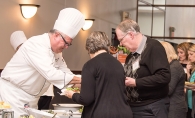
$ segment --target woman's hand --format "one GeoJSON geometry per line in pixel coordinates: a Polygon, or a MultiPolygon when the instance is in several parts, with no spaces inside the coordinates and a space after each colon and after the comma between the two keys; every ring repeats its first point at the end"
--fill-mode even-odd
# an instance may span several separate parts
{"type": "Polygon", "coordinates": [[[65,96],[71,99],[72,99],[72,97],[75,92],[74,92],[70,90],[66,90],[65,92],[65,96]]]}
{"type": "Polygon", "coordinates": [[[189,62],[186,67],[187,75],[187,80],[189,80],[190,76],[190,71],[192,67],[192,66],[189,62]]]}
{"type": "Polygon", "coordinates": [[[190,68],[191,70],[192,66],[189,62],[186,67],[187,71],[187,73],[190,73],[190,68]]]}

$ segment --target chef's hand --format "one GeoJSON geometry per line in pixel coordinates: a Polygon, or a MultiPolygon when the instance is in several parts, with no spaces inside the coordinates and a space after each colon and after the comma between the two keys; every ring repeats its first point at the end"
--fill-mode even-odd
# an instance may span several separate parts
{"type": "Polygon", "coordinates": [[[126,77],[125,82],[125,84],[126,86],[135,87],[136,85],[135,79],[128,77],[126,77]]]}
{"type": "Polygon", "coordinates": [[[74,92],[70,90],[66,90],[65,92],[65,96],[71,99],[72,99],[72,97],[75,92],[74,92]]]}
{"type": "Polygon", "coordinates": [[[81,84],[75,84],[71,87],[73,88],[77,88],[81,89],[81,84]]]}
{"type": "Polygon", "coordinates": [[[74,78],[68,83],[71,84],[81,84],[81,78],[76,76],[72,77],[74,78]]]}

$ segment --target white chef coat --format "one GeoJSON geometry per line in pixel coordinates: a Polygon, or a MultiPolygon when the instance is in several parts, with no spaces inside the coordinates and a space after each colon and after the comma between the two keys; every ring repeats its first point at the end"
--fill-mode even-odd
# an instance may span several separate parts
{"type": "Polygon", "coordinates": [[[7,64],[1,74],[1,84],[0,95],[2,100],[8,102],[15,109],[13,109],[17,116],[15,117],[20,117],[18,116],[25,113],[25,111],[20,109],[19,108],[19,107],[23,107],[22,104],[24,104],[29,103],[34,105],[31,106],[36,106],[37,108],[37,102],[39,98],[39,97],[36,96],[41,96],[48,88],[50,85],[50,83],[61,89],[65,87],[72,79],[74,75],[67,67],[61,55],[62,54],[56,54],[52,52],[49,37],[47,33],[45,33],[45,34],[37,36],[32,37],[25,42],[14,55],[10,61],[7,64]],[[64,63],[59,65],[55,65],[57,60],[59,60],[59,63],[64,63]],[[18,92],[13,92],[14,88],[18,92]],[[21,98],[26,96],[25,100],[21,98]],[[7,90],[8,84],[10,89],[8,89],[7,90]],[[35,99],[32,103],[32,98],[35,99]],[[5,84],[6,86],[2,85],[5,84]],[[20,93],[19,95],[17,94],[20,93]]]}
{"type": "MultiPolygon", "coordinates": [[[[57,53],[59,54],[54,54],[55,58],[55,64],[54,65],[56,69],[61,70],[64,72],[68,72],[71,70],[68,69],[66,64],[62,56],[62,53],[57,53]],[[68,70],[63,70],[66,69],[68,70]]],[[[44,96],[54,96],[53,85],[51,84],[48,89],[43,95],[44,96]]],[[[71,71],[70,73],[72,73],[71,71]]]]}
{"type": "Polygon", "coordinates": [[[53,87],[53,85],[51,84],[48,89],[42,96],[54,96],[53,87]]]}

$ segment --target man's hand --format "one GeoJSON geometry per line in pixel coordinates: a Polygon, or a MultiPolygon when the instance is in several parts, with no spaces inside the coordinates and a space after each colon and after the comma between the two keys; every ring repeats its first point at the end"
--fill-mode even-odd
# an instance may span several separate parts
{"type": "Polygon", "coordinates": [[[125,84],[126,86],[135,87],[136,85],[135,79],[128,77],[126,77],[125,82],[125,84]]]}

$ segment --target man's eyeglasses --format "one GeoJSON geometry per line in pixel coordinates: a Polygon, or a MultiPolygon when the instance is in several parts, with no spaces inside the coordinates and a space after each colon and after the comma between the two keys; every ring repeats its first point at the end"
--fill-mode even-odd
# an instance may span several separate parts
{"type": "Polygon", "coordinates": [[[71,44],[67,43],[67,42],[63,36],[59,33],[61,37],[65,43],[66,46],[71,46],[73,44],[69,43],[71,44]]]}
{"type": "Polygon", "coordinates": [[[122,41],[129,32],[128,32],[120,39],[118,39],[120,43],[122,41]]]}

